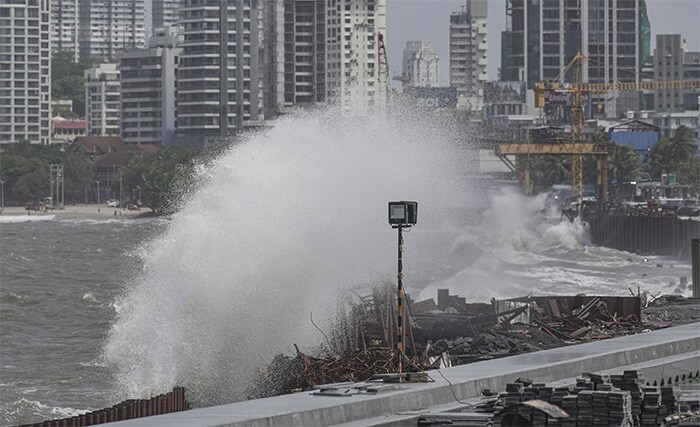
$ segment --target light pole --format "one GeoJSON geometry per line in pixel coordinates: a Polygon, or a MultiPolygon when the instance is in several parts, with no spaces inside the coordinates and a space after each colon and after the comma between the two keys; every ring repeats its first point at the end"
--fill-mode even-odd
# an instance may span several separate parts
{"type": "Polygon", "coordinates": [[[403,360],[405,351],[403,322],[404,322],[403,302],[404,294],[402,281],[403,277],[402,268],[402,258],[403,246],[402,228],[409,228],[417,223],[417,202],[411,202],[401,201],[399,202],[389,202],[389,222],[392,228],[398,228],[398,267],[397,280],[398,284],[397,295],[397,336],[398,368],[399,382],[403,382],[403,360]]]}
{"type": "Polygon", "coordinates": [[[119,189],[120,195],[119,199],[119,203],[122,209],[123,209],[123,170],[124,169],[120,168],[120,172],[119,189]]]}
{"type": "Polygon", "coordinates": [[[95,180],[95,181],[97,185],[97,198],[98,210],[99,212],[100,202],[100,182],[99,180],[95,180]]]}
{"type": "Polygon", "coordinates": [[[64,168],[64,164],[61,164],[61,204],[60,208],[64,210],[65,204],[65,181],[64,168]]]}
{"type": "Polygon", "coordinates": [[[0,180],[0,213],[4,213],[4,185],[5,181],[4,180],[0,180]]]}

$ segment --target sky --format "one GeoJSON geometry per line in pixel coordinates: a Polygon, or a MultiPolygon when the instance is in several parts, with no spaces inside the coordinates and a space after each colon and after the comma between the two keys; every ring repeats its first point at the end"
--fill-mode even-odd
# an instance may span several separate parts
{"type": "MultiPolygon", "coordinates": [[[[459,11],[462,5],[466,4],[466,0],[387,0],[387,33],[386,38],[391,76],[400,74],[403,51],[406,42],[410,40],[422,40],[431,41],[436,52],[440,58],[439,63],[440,84],[447,86],[449,82],[448,70],[449,58],[449,17],[452,11],[459,11]]],[[[681,34],[686,40],[690,51],[700,51],[700,0],[647,0],[647,10],[652,30],[652,54],[655,43],[655,35],[660,34],[681,34]]],[[[505,0],[488,0],[488,71],[489,79],[497,79],[500,62],[500,34],[505,28],[505,0]]]]}

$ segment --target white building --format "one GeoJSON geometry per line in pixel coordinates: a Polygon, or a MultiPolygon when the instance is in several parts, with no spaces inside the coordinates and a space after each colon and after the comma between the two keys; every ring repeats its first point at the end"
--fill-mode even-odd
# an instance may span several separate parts
{"type": "Polygon", "coordinates": [[[244,127],[260,125],[264,119],[262,88],[262,58],[260,54],[262,44],[261,5],[259,0],[223,0],[219,2],[192,0],[183,0],[180,11],[184,37],[179,65],[178,78],[177,111],[178,143],[185,145],[197,145],[223,138],[244,127]]]}
{"type": "Polygon", "coordinates": [[[80,10],[79,14],[80,20],[79,47],[81,56],[94,56],[106,58],[116,58],[116,54],[120,51],[144,46],[145,40],[144,18],[145,14],[145,0],[80,0],[79,6],[80,10]]]}
{"type": "Polygon", "coordinates": [[[450,20],[450,85],[457,88],[460,95],[483,99],[483,85],[487,80],[487,51],[488,47],[487,32],[487,0],[467,0],[467,4],[463,6],[461,11],[452,13],[450,20]]]}
{"type": "Polygon", "coordinates": [[[51,76],[50,72],[51,60],[51,18],[49,0],[33,0],[29,1],[0,1],[0,144],[28,141],[32,143],[50,144],[51,93],[51,76]]]}
{"type": "Polygon", "coordinates": [[[426,41],[408,41],[403,52],[403,64],[402,79],[405,86],[418,87],[438,87],[438,56],[434,51],[431,43],[426,41]]]}
{"type": "Polygon", "coordinates": [[[51,0],[51,22],[52,32],[51,41],[53,54],[60,52],[70,52],[73,56],[75,63],[79,58],[79,0],[51,0]]]}
{"type": "Polygon", "coordinates": [[[181,3],[181,0],[152,0],[151,7],[151,34],[155,34],[160,30],[170,27],[174,27],[178,26],[179,18],[179,11],[181,3]]]}
{"type": "Polygon", "coordinates": [[[182,36],[177,34],[175,28],[165,28],[149,39],[148,48],[125,51],[118,55],[120,62],[119,66],[121,89],[121,105],[120,124],[122,141],[127,144],[161,144],[165,146],[173,146],[176,128],[176,74],[182,36]]]}
{"type": "Polygon", "coordinates": [[[265,2],[265,86],[266,110],[273,114],[279,112],[288,112],[298,107],[308,107],[324,102],[326,94],[325,76],[326,64],[326,0],[274,0],[265,2]]]}
{"type": "MultiPolygon", "coordinates": [[[[651,68],[655,81],[684,80],[700,80],[700,52],[688,51],[686,42],[680,34],[658,34],[656,38],[656,43],[651,67],[646,67],[643,71],[647,71],[651,68]]],[[[692,89],[672,88],[644,92],[648,107],[652,108],[657,111],[674,111],[697,110],[700,102],[700,94],[692,89]]]]}
{"type": "Polygon", "coordinates": [[[328,0],[326,15],[327,28],[326,59],[326,101],[332,105],[339,105],[344,110],[353,114],[362,115],[386,109],[388,81],[388,75],[381,75],[378,44],[380,35],[386,40],[386,0],[328,0]]]}
{"type": "Polygon", "coordinates": [[[120,89],[119,72],[115,63],[103,63],[85,71],[85,93],[86,99],[85,103],[87,128],[87,134],[94,136],[119,136],[120,132],[120,89]]]}

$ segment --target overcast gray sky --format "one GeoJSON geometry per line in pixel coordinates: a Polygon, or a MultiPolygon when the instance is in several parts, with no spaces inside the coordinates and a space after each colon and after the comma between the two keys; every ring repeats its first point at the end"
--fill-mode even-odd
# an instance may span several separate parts
{"type": "MultiPolygon", "coordinates": [[[[461,5],[466,4],[466,0],[387,0],[387,47],[391,74],[401,74],[401,61],[403,49],[407,40],[426,40],[431,41],[440,58],[439,66],[442,85],[448,85],[449,39],[449,17],[451,12],[460,10],[461,5]]],[[[700,51],[700,0],[647,0],[647,7],[652,33],[652,54],[656,34],[679,33],[687,40],[689,50],[700,51]]],[[[505,0],[489,0],[488,7],[489,79],[496,79],[500,60],[500,34],[505,28],[505,0]]]]}

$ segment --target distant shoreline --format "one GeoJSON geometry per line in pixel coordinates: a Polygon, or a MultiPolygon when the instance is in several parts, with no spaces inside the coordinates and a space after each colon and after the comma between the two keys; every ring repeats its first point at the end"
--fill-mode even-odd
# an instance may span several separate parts
{"type": "Polygon", "coordinates": [[[153,211],[149,208],[143,207],[139,210],[130,210],[93,204],[91,205],[80,204],[76,205],[69,205],[62,209],[49,210],[45,212],[28,211],[23,207],[5,207],[3,212],[0,216],[54,216],[58,218],[99,218],[103,219],[110,218],[122,218],[126,217],[131,218],[151,216],[153,211]]]}

